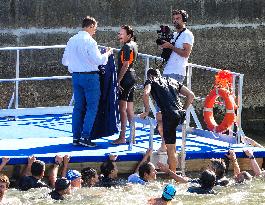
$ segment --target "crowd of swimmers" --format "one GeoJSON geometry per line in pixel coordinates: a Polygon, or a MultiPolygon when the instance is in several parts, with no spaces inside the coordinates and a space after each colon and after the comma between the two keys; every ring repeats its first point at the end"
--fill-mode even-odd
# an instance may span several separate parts
{"type": "MultiPolygon", "coordinates": [[[[44,187],[47,187],[51,189],[49,196],[55,200],[63,200],[66,195],[70,195],[74,189],[78,189],[82,187],[117,187],[122,186],[128,183],[145,185],[157,179],[157,173],[155,165],[149,161],[152,151],[153,150],[148,149],[143,158],[136,168],[134,173],[130,175],[126,181],[118,178],[118,167],[116,163],[117,155],[110,155],[108,159],[100,165],[100,176],[94,168],[86,167],[80,171],[67,168],[70,161],[69,155],[61,156],[56,155],[46,182],[44,176],[46,168],[44,162],[36,159],[34,156],[28,157],[28,162],[23,171],[20,177],[12,186],[22,191],[44,187]],[[60,169],[62,173],[58,173],[60,169]]],[[[212,159],[204,171],[202,171],[199,178],[189,178],[176,173],[176,171],[170,170],[168,165],[160,162],[156,163],[159,170],[167,175],[177,183],[189,183],[190,185],[186,192],[201,194],[217,194],[213,187],[218,186],[227,186],[234,183],[243,183],[252,180],[253,177],[259,177],[257,176],[265,177],[265,173],[260,168],[255,158],[252,150],[248,149],[244,151],[250,161],[250,165],[254,174],[253,176],[248,171],[241,171],[237,161],[236,153],[232,150],[229,151],[226,157],[227,161],[220,159],[212,159]],[[229,164],[233,164],[233,180],[226,177],[229,164]]],[[[147,202],[150,204],[170,204],[176,193],[176,187],[172,184],[167,184],[164,188],[161,197],[156,198],[152,198],[147,202]]],[[[6,199],[5,194],[10,185],[9,179],[5,174],[0,174],[0,202],[4,202],[6,199]]],[[[8,164],[9,158],[3,157],[0,166],[1,173],[6,164],[8,164]]]]}

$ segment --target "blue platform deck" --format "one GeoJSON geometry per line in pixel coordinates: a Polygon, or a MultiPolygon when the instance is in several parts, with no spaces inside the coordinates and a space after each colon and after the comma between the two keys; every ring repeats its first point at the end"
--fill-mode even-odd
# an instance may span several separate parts
{"type": "MultiPolygon", "coordinates": [[[[124,145],[114,146],[109,143],[118,137],[118,133],[112,136],[99,139],[95,141],[98,146],[95,148],[90,148],[72,145],[71,120],[71,115],[44,115],[42,116],[30,116],[20,117],[15,120],[11,120],[6,118],[0,118],[0,157],[8,155],[11,159],[8,164],[23,164],[27,163],[27,157],[33,155],[47,163],[53,162],[55,154],[59,154],[63,155],[67,154],[71,156],[71,162],[75,163],[104,161],[110,153],[119,155],[118,161],[138,161],[142,159],[142,153],[145,152],[149,145],[149,127],[136,123],[136,143],[133,147],[132,151],[128,151],[128,145],[124,145]]],[[[236,150],[238,157],[245,157],[242,151],[246,146],[243,144],[234,144],[236,139],[226,136],[218,135],[207,131],[196,129],[191,129],[187,137],[187,145],[186,149],[187,155],[186,159],[222,158],[227,152],[230,147],[236,150]]],[[[265,157],[265,149],[253,147],[256,157],[265,157]]],[[[154,150],[159,148],[161,141],[159,135],[154,135],[154,150]]],[[[177,150],[181,151],[181,132],[177,131],[177,150]]],[[[129,127],[126,133],[129,136],[129,127]]]]}

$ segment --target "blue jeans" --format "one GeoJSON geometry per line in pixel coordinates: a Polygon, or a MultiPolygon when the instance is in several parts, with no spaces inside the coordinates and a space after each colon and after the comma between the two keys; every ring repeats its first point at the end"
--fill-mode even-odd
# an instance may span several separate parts
{"type": "Polygon", "coordinates": [[[72,73],[72,80],[74,96],[74,107],[72,117],[72,130],[74,139],[80,139],[81,137],[88,138],[90,137],[90,133],[93,127],[94,121],[97,113],[100,96],[100,83],[98,74],[86,74],[72,73]]]}
{"type": "Polygon", "coordinates": [[[171,73],[173,74],[163,74],[163,77],[169,77],[174,79],[181,83],[183,83],[183,82],[185,78],[186,77],[178,74],[171,73]]]}

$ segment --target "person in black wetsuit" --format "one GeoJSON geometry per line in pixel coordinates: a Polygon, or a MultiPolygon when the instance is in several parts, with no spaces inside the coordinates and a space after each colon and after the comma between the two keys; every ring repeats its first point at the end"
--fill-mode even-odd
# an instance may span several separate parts
{"type": "Polygon", "coordinates": [[[71,181],[66,179],[67,178],[58,178],[55,183],[55,189],[51,192],[48,194],[50,195],[52,199],[57,200],[62,200],[64,199],[64,195],[67,195],[71,193],[71,181]]]}
{"type": "Polygon", "coordinates": [[[200,177],[198,181],[199,181],[200,187],[194,186],[189,187],[187,191],[191,193],[204,194],[216,194],[216,193],[213,189],[216,180],[216,176],[214,172],[209,170],[206,170],[202,172],[200,177]]]}
{"type": "Polygon", "coordinates": [[[35,157],[29,157],[28,162],[27,168],[25,169],[31,170],[27,173],[25,173],[25,175],[21,177],[20,181],[19,179],[18,189],[24,191],[26,191],[32,188],[35,188],[48,187],[48,185],[42,181],[41,181],[44,176],[45,168],[45,164],[43,161],[37,160],[36,161],[35,157]],[[31,171],[31,175],[29,174],[31,171]]]}
{"type": "Polygon", "coordinates": [[[163,128],[163,136],[166,144],[167,150],[169,168],[175,173],[177,165],[176,150],[176,129],[179,124],[182,124],[185,119],[186,110],[193,101],[194,97],[194,93],[186,87],[175,80],[171,78],[162,77],[158,69],[149,69],[147,73],[147,80],[145,83],[143,99],[145,110],[145,112],[141,113],[140,117],[144,118],[148,115],[150,110],[149,103],[149,99],[150,93],[159,108],[160,108],[162,115],[162,125],[158,125],[163,128]],[[185,95],[185,102],[183,107],[180,101],[179,94],[185,95]]]}
{"type": "Polygon", "coordinates": [[[101,187],[106,187],[111,188],[109,187],[117,186],[119,185],[119,181],[117,179],[118,169],[115,161],[117,157],[116,155],[110,155],[108,160],[102,163],[100,167],[101,174],[104,176],[100,178],[99,185],[101,187]]]}
{"type": "Polygon", "coordinates": [[[118,139],[117,139],[111,143],[116,144],[122,144],[126,143],[125,135],[127,119],[127,117],[130,124],[133,120],[134,114],[133,100],[134,92],[134,86],[136,82],[136,75],[133,66],[136,60],[138,52],[138,48],[135,42],[135,38],[133,29],[127,25],[123,25],[120,29],[118,36],[119,40],[123,45],[118,55],[118,79],[117,77],[119,92],[119,108],[121,124],[121,131],[118,139]]]}
{"type": "Polygon", "coordinates": [[[216,180],[215,185],[224,186],[228,185],[229,183],[229,179],[225,177],[226,166],[225,162],[221,159],[211,159],[209,166],[208,164],[208,169],[212,171],[216,174],[216,180]]]}

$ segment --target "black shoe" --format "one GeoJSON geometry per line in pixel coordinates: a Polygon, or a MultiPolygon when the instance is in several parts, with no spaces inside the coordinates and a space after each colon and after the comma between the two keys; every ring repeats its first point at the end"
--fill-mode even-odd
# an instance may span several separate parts
{"type": "Polygon", "coordinates": [[[85,146],[88,147],[96,147],[97,146],[96,143],[92,142],[91,141],[90,139],[82,138],[79,140],[79,145],[85,146]]]}
{"type": "Polygon", "coordinates": [[[80,140],[81,139],[73,139],[73,141],[72,145],[76,146],[81,145],[79,144],[80,140]]]}

